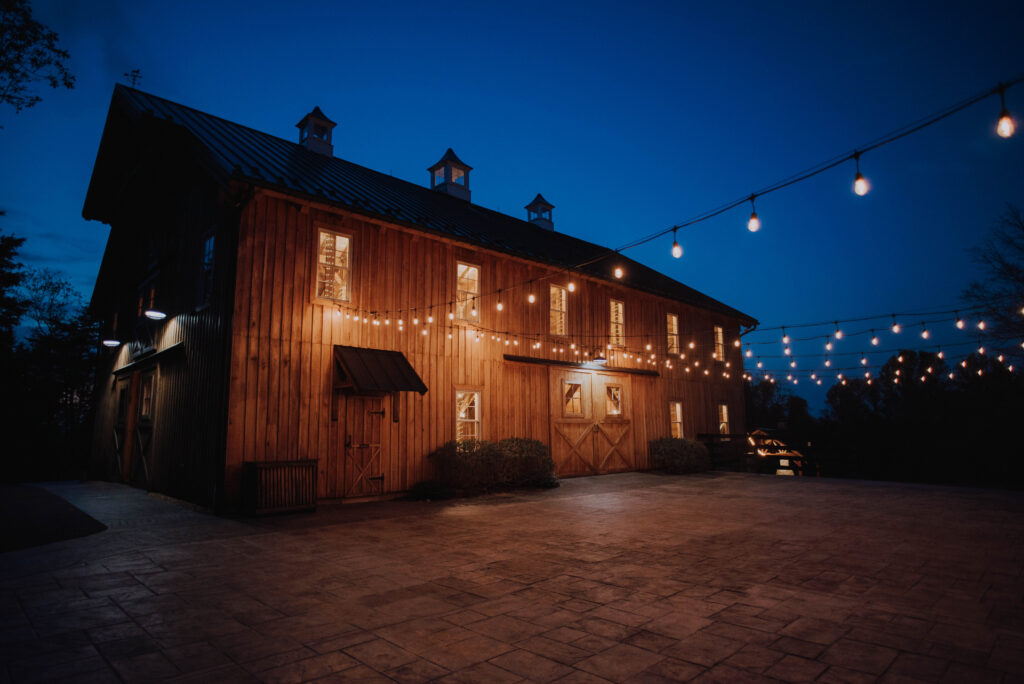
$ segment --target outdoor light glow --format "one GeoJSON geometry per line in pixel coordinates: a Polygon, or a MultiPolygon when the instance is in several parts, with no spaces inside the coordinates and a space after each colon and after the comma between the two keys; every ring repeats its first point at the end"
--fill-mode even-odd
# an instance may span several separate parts
{"type": "Polygon", "coordinates": [[[985,354],[985,349],[983,346],[979,346],[978,350],[978,354],[983,355],[985,354]]]}
{"type": "Polygon", "coordinates": [[[825,349],[830,352],[833,348],[832,342],[831,341],[828,337],[825,345],[825,349]]]}
{"type": "Polygon", "coordinates": [[[119,340],[110,338],[102,340],[103,346],[110,348],[118,347],[121,344],[119,340]]]}
{"type": "Polygon", "coordinates": [[[874,347],[879,345],[879,339],[874,333],[874,331],[872,331],[871,343],[874,347]]]}
{"type": "Polygon", "coordinates": [[[683,254],[683,249],[677,241],[674,241],[671,249],[671,253],[674,258],[680,258],[683,254]]]}
{"type": "Polygon", "coordinates": [[[830,367],[831,366],[831,362],[830,359],[826,359],[824,363],[824,364],[826,367],[830,367]]]}
{"type": "Polygon", "coordinates": [[[624,273],[623,269],[620,267],[616,267],[614,270],[614,277],[618,279],[620,279],[623,277],[624,273]]]}
{"type": "Polygon", "coordinates": [[[905,358],[901,355],[900,354],[897,358],[897,359],[899,363],[903,363],[904,359],[905,358]]]}
{"type": "Polygon", "coordinates": [[[898,323],[894,323],[891,329],[894,334],[899,334],[901,329],[900,325],[898,323]]]}
{"type": "Polygon", "coordinates": [[[784,350],[784,354],[788,356],[789,355],[791,355],[791,349],[788,347],[787,346],[784,350]]]}
{"type": "Polygon", "coordinates": [[[749,232],[756,232],[760,230],[761,226],[761,222],[756,212],[757,211],[752,211],[747,225],[749,232]]]}
{"type": "Polygon", "coordinates": [[[785,334],[785,332],[783,328],[783,333],[782,342],[784,345],[788,345],[790,341],[789,335],[785,334]]]}
{"type": "Polygon", "coordinates": [[[977,328],[980,330],[984,330],[986,326],[984,320],[980,320],[977,324],[977,328]]]}
{"type": "Polygon", "coordinates": [[[576,288],[575,283],[573,282],[569,282],[567,286],[568,291],[570,292],[574,292],[576,288]]]}
{"type": "Polygon", "coordinates": [[[955,324],[958,329],[962,329],[965,327],[965,323],[960,317],[958,313],[957,312],[957,316],[955,324]]]}
{"type": "Polygon", "coordinates": [[[454,318],[454,314],[453,312],[449,312],[448,316],[449,320],[453,320],[454,318]]]}
{"type": "Polygon", "coordinates": [[[867,194],[870,188],[870,184],[859,170],[856,174],[853,186],[854,192],[859,196],[863,196],[867,194]]]}
{"type": "Polygon", "coordinates": [[[930,335],[929,330],[928,332],[927,328],[923,328],[921,333],[921,337],[924,339],[928,339],[930,335]]]}
{"type": "Polygon", "coordinates": [[[798,363],[794,360],[790,362],[790,366],[793,368],[796,368],[797,364],[798,363]]]}
{"type": "Polygon", "coordinates": [[[741,345],[741,343],[739,339],[735,339],[733,345],[734,347],[739,348],[741,345]]]}
{"type": "Polygon", "coordinates": [[[747,354],[745,355],[749,358],[753,356],[753,354],[752,350],[748,347],[745,353],[747,354]]]}
{"type": "Polygon", "coordinates": [[[996,128],[997,134],[1003,138],[1009,138],[1015,133],[1015,124],[1008,110],[1005,107],[1001,112],[996,128]]]}
{"type": "Polygon", "coordinates": [[[836,322],[836,329],[834,335],[834,336],[837,341],[843,338],[843,332],[839,329],[838,324],[838,322],[836,322]]]}
{"type": "Polygon", "coordinates": [[[504,307],[503,308],[503,303],[500,301],[499,300],[496,306],[496,307],[498,311],[502,311],[504,307]]]}
{"type": "Polygon", "coordinates": [[[763,368],[763,362],[759,361],[758,361],[756,365],[759,369],[763,368]]]}
{"type": "Polygon", "coordinates": [[[862,356],[861,360],[861,364],[863,365],[867,365],[868,361],[868,359],[864,356],[862,356]]]}
{"type": "Polygon", "coordinates": [[[536,299],[535,295],[531,292],[528,296],[528,302],[531,304],[535,303],[536,299]]]}
{"type": "Polygon", "coordinates": [[[152,320],[162,320],[166,318],[167,314],[161,311],[153,309],[149,309],[144,312],[145,317],[152,320]]]}

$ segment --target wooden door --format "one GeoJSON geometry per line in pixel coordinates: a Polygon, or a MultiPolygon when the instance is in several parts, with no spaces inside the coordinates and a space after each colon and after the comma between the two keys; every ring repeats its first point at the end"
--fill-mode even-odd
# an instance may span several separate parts
{"type": "Polygon", "coordinates": [[[632,470],[636,468],[633,452],[633,424],[630,403],[631,395],[628,375],[595,374],[592,385],[593,389],[594,424],[594,454],[596,470],[601,473],[616,472],[632,470]]]}
{"type": "Polygon", "coordinates": [[[155,421],[157,372],[155,368],[138,372],[138,390],[133,392],[136,402],[133,412],[135,418],[134,429],[129,432],[132,436],[131,455],[126,464],[129,473],[128,481],[135,486],[148,488],[152,483],[152,478],[154,443],[154,429],[155,421]]]}
{"type": "Polygon", "coordinates": [[[113,434],[113,442],[117,473],[123,481],[128,481],[130,477],[130,469],[136,420],[135,407],[138,399],[132,394],[138,389],[138,372],[129,375],[118,377],[116,386],[117,396],[117,412],[113,434]]]}
{"type": "Polygon", "coordinates": [[[393,489],[397,483],[384,483],[384,470],[388,454],[386,449],[384,424],[386,403],[383,397],[371,397],[349,396],[346,401],[345,437],[344,454],[342,467],[344,475],[343,479],[342,496],[346,498],[376,496],[393,489]]]}
{"type": "Polygon", "coordinates": [[[551,425],[551,452],[556,474],[561,477],[567,476],[597,474],[594,458],[592,387],[592,374],[585,371],[568,371],[551,369],[550,375],[551,409],[550,421],[551,425]]]}

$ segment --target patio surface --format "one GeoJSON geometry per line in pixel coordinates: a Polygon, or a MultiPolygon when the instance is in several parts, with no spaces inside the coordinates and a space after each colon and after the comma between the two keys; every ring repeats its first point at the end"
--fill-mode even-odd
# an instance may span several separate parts
{"type": "Polygon", "coordinates": [[[1024,681],[1024,493],[866,482],[725,474],[674,477],[634,473],[564,481],[557,490],[444,503],[393,503],[322,507],[320,513],[255,520],[216,518],[170,500],[107,482],[46,486],[110,528],[95,535],[0,555],[0,682],[43,681],[353,681],[442,682],[755,681],[1024,681]]]}

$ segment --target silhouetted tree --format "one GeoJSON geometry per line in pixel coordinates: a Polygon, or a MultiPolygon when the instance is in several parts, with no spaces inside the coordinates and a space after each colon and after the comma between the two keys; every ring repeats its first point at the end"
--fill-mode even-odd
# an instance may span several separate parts
{"type": "Polygon", "coordinates": [[[994,324],[1000,335],[1024,337],[1024,316],[1021,311],[1024,301],[1024,215],[1019,208],[1010,205],[999,218],[984,243],[974,250],[974,259],[985,268],[986,280],[972,282],[963,293],[964,299],[969,303],[983,307],[985,314],[994,324]]]}
{"type": "Polygon", "coordinates": [[[24,242],[24,238],[18,238],[12,235],[0,235],[0,351],[7,353],[14,347],[14,330],[20,321],[26,310],[26,302],[20,297],[18,288],[24,277],[22,266],[17,260],[18,250],[24,242]]]}
{"type": "Polygon", "coordinates": [[[73,88],[75,80],[67,68],[68,52],[57,47],[58,34],[32,18],[29,0],[0,0],[0,102],[14,107],[16,112],[34,106],[42,99],[30,90],[31,83],[45,81],[52,88],[73,88]]]}

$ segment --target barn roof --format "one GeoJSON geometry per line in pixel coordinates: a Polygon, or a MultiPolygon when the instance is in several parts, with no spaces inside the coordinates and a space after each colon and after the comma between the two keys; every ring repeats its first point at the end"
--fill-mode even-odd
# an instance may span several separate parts
{"type": "MultiPolygon", "coordinates": [[[[203,147],[212,170],[223,180],[235,179],[344,207],[355,212],[413,226],[468,242],[629,286],[734,318],[746,325],[757,324],[753,318],[663,274],[601,246],[488,209],[438,191],[384,174],[336,157],[315,153],[298,144],[123,85],[116,85],[104,137],[111,135],[112,122],[127,118],[142,125],[153,121],[180,126],[203,147]],[[627,273],[621,281],[610,278],[612,265],[622,265],[627,273]]],[[[113,210],[98,179],[99,169],[111,166],[103,161],[103,142],[83,211],[83,217],[109,223],[113,210]]]]}

